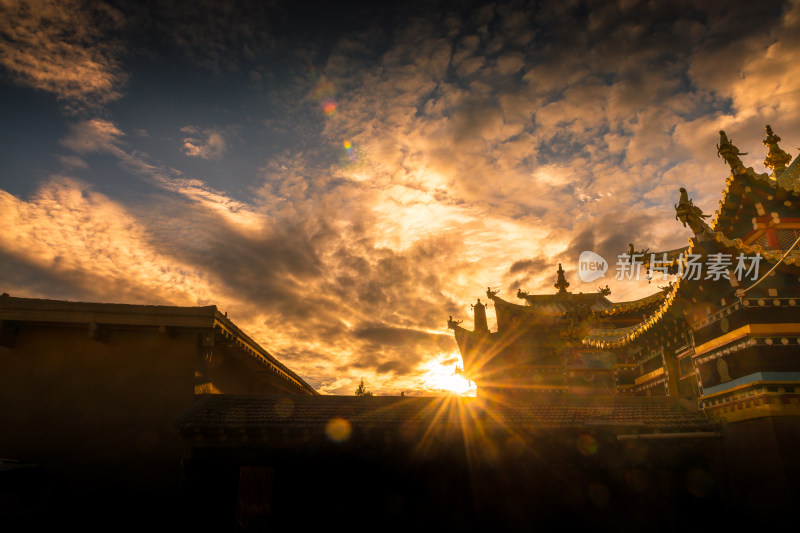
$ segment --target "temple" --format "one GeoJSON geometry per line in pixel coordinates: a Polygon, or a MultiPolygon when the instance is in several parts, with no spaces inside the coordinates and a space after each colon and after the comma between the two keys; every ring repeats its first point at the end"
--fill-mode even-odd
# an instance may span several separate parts
{"type": "Polygon", "coordinates": [[[661,252],[635,251],[632,244],[617,264],[617,279],[630,278],[636,270],[662,286],[658,292],[636,301],[612,303],[607,286],[594,293],[572,293],[561,264],[558,268],[555,294],[531,295],[519,289],[517,296],[524,304],[511,303],[486,289],[497,316],[497,332],[488,331],[485,304],[474,304],[474,331],[470,331],[449,320],[464,361],[464,374],[476,382],[484,394],[570,393],[639,396],[674,396],[694,400],[711,417],[736,421],[776,414],[800,415],[800,360],[793,356],[800,350],[800,284],[800,252],[797,248],[800,226],[800,159],[794,160],[778,146],[780,139],[767,125],[764,143],[770,149],[764,163],[773,172],[760,174],[742,164],[739,151],[721,130],[718,153],[732,168],[713,218],[702,213],[682,187],[675,218],[693,233],[687,247],[661,252]]]}
{"type": "Polygon", "coordinates": [[[552,528],[632,531],[738,529],[790,520],[799,500],[800,457],[796,452],[800,438],[800,253],[800,164],[779,147],[780,138],[767,126],[767,175],[744,167],[739,149],[721,132],[718,153],[731,168],[716,214],[704,215],[683,188],[675,205],[676,229],[692,233],[687,247],[660,252],[638,251],[631,243],[613,271],[599,255],[578,263],[595,283],[609,270],[621,277],[648,276],[659,291],[636,301],[612,302],[608,286],[582,294],[559,263],[551,294],[516,292],[521,304],[506,301],[490,288],[474,305],[474,330],[448,319],[463,357],[463,374],[478,384],[478,397],[323,396],[248,336],[215,307],[179,307],[65,302],[0,296],[0,452],[18,461],[0,461],[0,523],[48,531],[67,523],[139,524],[164,530],[259,531],[330,528],[332,521],[353,518],[399,530],[421,527],[466,531],[529,531],[552,528]],[[498,331],[491,331],[486,306],[494,306],[498,331]]]}
{"type": "Polygon", "coordinates": [[[690,403],[710,421],[719,424],[725,443],[725,459],[737,490],[752,484],[780,485],[787,491],[800,468],[794,452],[800,439],[800,276],[800,157],[793,160],[779,145],[780,137],[767,125],[764,144],[769,148],[764,163],[771,173],[758,173],[741,162],[742,154],[722,130],[716,152],[731,167],[715,214],[703,214],[683,187],[675,210],[676,225],[690,233],[687,247],[662,252],[636,251],[632,245],[617,261],[617,279],[630,278],[638,271],[660,287],[660,291],[636,301],[612,303],[607,287],[590,294],[568,292],[569,283],[559,263],[555,294],[531,295],[519,289],[517,296],[524,304],[511,303],[486,289],[497,315],[497,332],[486,328],[486,306],[476,303],[473,332],[449,320],[464,361],[463,374],[478,384],[478,396],[505,401],[540,403],[544,395],[572,397],[671,397],[690,403]]]}

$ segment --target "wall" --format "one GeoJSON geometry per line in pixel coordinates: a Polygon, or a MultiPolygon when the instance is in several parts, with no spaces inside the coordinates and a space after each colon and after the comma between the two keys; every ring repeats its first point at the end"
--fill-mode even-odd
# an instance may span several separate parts
{"type": "Polygon", "coordinates": [[[0,347],[0,420],[3,430],[0,440],[0,456],[40,464],[52,475],[79,485],[84,481],[101,486],[105,479],[146,487],[176,487],[180,474],[180,463],[183,447],[173,425],[174,419],[192,404],[198,330],[188,328],[162,333],[154,329],[100,329],[100,340],[91,340],[87,326],[23,325],[19,327],[13,347],[0,347]]]}

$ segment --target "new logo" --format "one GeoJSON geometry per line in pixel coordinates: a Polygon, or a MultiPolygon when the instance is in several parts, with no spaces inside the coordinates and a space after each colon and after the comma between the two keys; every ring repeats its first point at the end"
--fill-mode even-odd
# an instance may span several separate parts
{"type": "Polygon", "coordinates": [[[608,269],[608,262],[601,256],[591,251],[585,251],[580,254],[578,264],[578,273],[579,279],[583,282],[591,282],[604,277],[608,269]]]}

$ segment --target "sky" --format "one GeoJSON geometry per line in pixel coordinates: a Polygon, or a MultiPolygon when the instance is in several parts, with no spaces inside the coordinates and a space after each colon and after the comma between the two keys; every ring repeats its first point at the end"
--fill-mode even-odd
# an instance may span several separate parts
{"type": "Polygon", "coordinates": [[[323,394],[353,394],[362,378],[375,394],[437,394],[453,387],[453,370],[461,363],[447,317],[472,325],[470,305],[490,287],[514,303],[518,287],[533,294],[555,293],[557,263],[562,262],[573,292],[595,292],[608,283],[613,302],[640,298],[658,289],[644,280],[580,282],[576,275],[578,254],[589,249],[612,261],[633,241],[637,249],[664,250],[685,246],[691,233],[673,218],[681,186],[706,213],[714,213],[730,169],[715,154],[721,128],[743,153],[744,164],[764,173],[764,126],[770,123],[793,158],[800,146],[800,0],[711,2],[681,1],[404,2],[400,7],[371,2],[333,2],[325,8],[306,2],[111,1],[107,2],[1,0],[0,5],[0,291],[20,297],[184,306],[216,305],[244,331],[323,394]]]}

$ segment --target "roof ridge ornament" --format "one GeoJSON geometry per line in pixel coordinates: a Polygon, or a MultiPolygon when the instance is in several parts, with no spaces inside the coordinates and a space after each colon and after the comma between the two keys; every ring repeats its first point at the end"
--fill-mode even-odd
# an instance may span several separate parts
{"type": "Polygon", "coordinates": [[[730,166],[733,174],[745,173],[745,168],[739,157],[741,155],[747,155],[747,153],[742,153],[728,138],[724,130],[719,130],[720,142],[717,146],[718,157],[722,157],[730,166]]]}
{"type": "Polygon", "coordinates": [[[649,252],[649,248],[647,248],[641,251],[635,251],[635,247],[634,247],[633,243],[629,243],[629,251],[628,256],[629,254],[632,258],[634,255],[639,255],[643,256],[647,254],[649,252]]]}
{"type": "Polygon", "coordinates": [[[766,125],[765,129],[767,137],[761,142],[769,148],[768,154],[764,161],[764,165],[772,170],[772,175],[776,177],[783,173],[786,167],[791,161],[792,157],[777,145],[781,141],[781,137],[773,133],[772,129],[770,125],[766,125]]]}
{"type": "Polygon", "coordinates": [[[448,319],[447,324],[448,328],[451,329],[455,330],[458,325],[464,321],[462,320],[454,320],[451,314],[448,319]]]}
{"type": "Polygon", "coordinates": [[[694,205],[692,200],[688,198],[688,194],[686,189],[681,186],[679,203],[674,206],[676,213],[676,220],[682,221],[684,228],[688,225],[698,237],[707,231],[711,231],[709,227],[703,219],[711,216],[705,215],[700,208],[694,205]]]}
{"type": "Polygon", "coordinates": [[[557,274],[558,276],[557,281],[554,285],[555,288],[559,289],[558,294],[560,295],[569,294],[566,289],[571,285],[566,280],[564,271],[560,262],[558,268],[557,274]]]}

